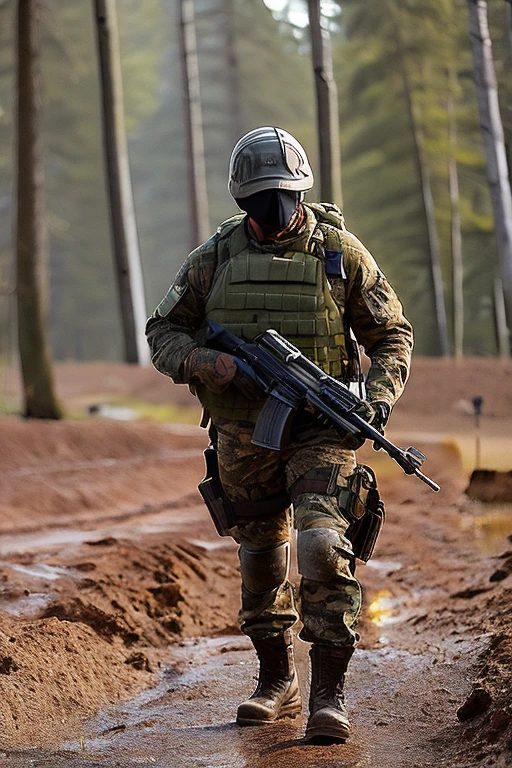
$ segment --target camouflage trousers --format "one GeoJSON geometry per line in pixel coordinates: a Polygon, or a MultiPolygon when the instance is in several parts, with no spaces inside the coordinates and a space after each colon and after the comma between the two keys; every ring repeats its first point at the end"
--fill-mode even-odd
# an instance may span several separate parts
{"type": "MultiPolygon", "coordinates": [[[[251,638],[260,639],[274,637],[292,626],[300,618],[304,624],[299,636],[305,641],[326,643],[341,646],[353,646],[359,638],[353,627],[361,609],[361,588],[354,575],[355,562],[350,543],[345,535],[349,524],[335,496],[307,492],[293,495],[293,508],[268,516],[239,519],[230,533],[240,546],[240,554],[244,548],[257,553],[289,541],[293,523],[299,543],[302,536],[335,536],[336,546],[330,547],[324,558],[321,549],[316,558],[307,556],[308,564],[302,576],[299,591],[296,595],[287,574],[279,584],[266,592],[247,588],[242,567],[242,605],[239,615],[241,630],[251,638]]],[[[345,447],[334,430],[319,428],[317,423],[312,429],[305,429],[280,452],[272,451],[251,444],[252,426],[223,420],[216,424],[218,431],[218,451],[221,481],[231,501],[262,501],[286,489],[290,491],[297,481],[317,471],[338,467],[336,482],[338,486],[345,486],[356,465],[355,452],[345,447]]],[[[301,568],[299,544],[299,573],[301,568]]]]}

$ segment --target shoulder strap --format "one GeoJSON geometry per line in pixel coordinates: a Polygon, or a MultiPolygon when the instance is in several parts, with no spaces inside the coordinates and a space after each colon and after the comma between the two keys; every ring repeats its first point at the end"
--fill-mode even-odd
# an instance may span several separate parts
{"type": "Polygon", "coordinates": [[[342,212],[336,205],[323,203],[309,203],[305,205],[313,212],[317,222],[317,227],[312,239],[315,243],[317,253],[322,259],[327,277],[338,277],[345,281],[347,277],[343,261],[343,234],[346,230],[342,212]]]}
{"type": "MultiPolygon", "coordinates": [[[[339,278],[343,281],[348,280],[343,259],[343,252],[344,236],[347,231],[344,218],[340,209],[335,204],[323,203],[307,203],[306,205],[312,210],[317,220],[317,227],[321,234],[320,237],[315,237],[317,244],[317,251],[323,258],[325,273],[328,278],[339,278]]],[[[361,399],[365,399],[364,376],[362,371],[360,350],[354,333],[348,321],[347,313],[343,312],[343,319],[347,351],[351,366],[350,383],[349,385],[361,399]]],[[[343,282],[343,293],[346,293],[345,282],[343,282]]]]}
{"type": "Polygon", "coordinates": [[[319,223],[327,224],[343,231],[346,230],[345,220],[341,209],[336,205],[332,203],[305,203],[314,213],[319,223]]]}
{"type": "Polygon", "coordinates": [[[239,249],[235,250],[238,252],[246,245],[247,241],[244,224],[245,214],[238,214],[223,222],[219,227],[217,231],[218,235],[217,248],[217,265],[219,266],[230,258],[235,254],[234,247],[239,249]]]}

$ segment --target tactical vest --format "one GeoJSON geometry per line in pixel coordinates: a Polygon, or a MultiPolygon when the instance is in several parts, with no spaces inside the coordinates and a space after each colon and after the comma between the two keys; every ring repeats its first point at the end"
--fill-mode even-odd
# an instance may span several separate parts
{"type": "MultiPolygon", "coordinates": [[[[243,222],[236,226],[229,238],[229,248],[224,250],[225,260],[220,259],[205,309],[205,321],[215,321],[246,341],[251,341],[260,333],[270,328],[274,329],[291,341],[309,358],[331,375],[344,378],[348,359],[343,317],[331,295],[322,256],[315,253],[315,241],[311,240],[311,251],[291,251],[279,254],[258,250],[250,245],[243,222]]],[[[263,403],[249,402],[236,388],[231,387],[219,398],[206,391],[201,392],[201,399],[213,418],[217,415],[239,421],[254,421],[263,403]]]]}

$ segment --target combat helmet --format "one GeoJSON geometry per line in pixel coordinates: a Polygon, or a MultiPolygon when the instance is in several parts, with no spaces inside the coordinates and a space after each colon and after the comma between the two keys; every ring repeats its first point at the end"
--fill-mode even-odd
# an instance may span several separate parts
{"type": "Polygon", "coordinates": [[[315,180],[304,148],[289,132],[276,127],[261,127],[248,132],[236,144],[231,155],[229,173],[229,192],[235,200],[247,197],[267,189],[281,189],[302,192],[311,188],[315,180]]]}

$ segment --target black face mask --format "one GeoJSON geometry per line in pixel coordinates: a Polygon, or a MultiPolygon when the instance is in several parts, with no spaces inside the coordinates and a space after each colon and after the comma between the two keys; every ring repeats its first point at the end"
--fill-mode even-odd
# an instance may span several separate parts
{"type": "Polygon", "coordinates": [[[294,213],[300,200],[300,194],[294,191],[277,189],[267,189],[244,198],[236,199],[238,206],[248,214],[260,227],[266,237],[277,233],[286,227],[294,213]]]}

